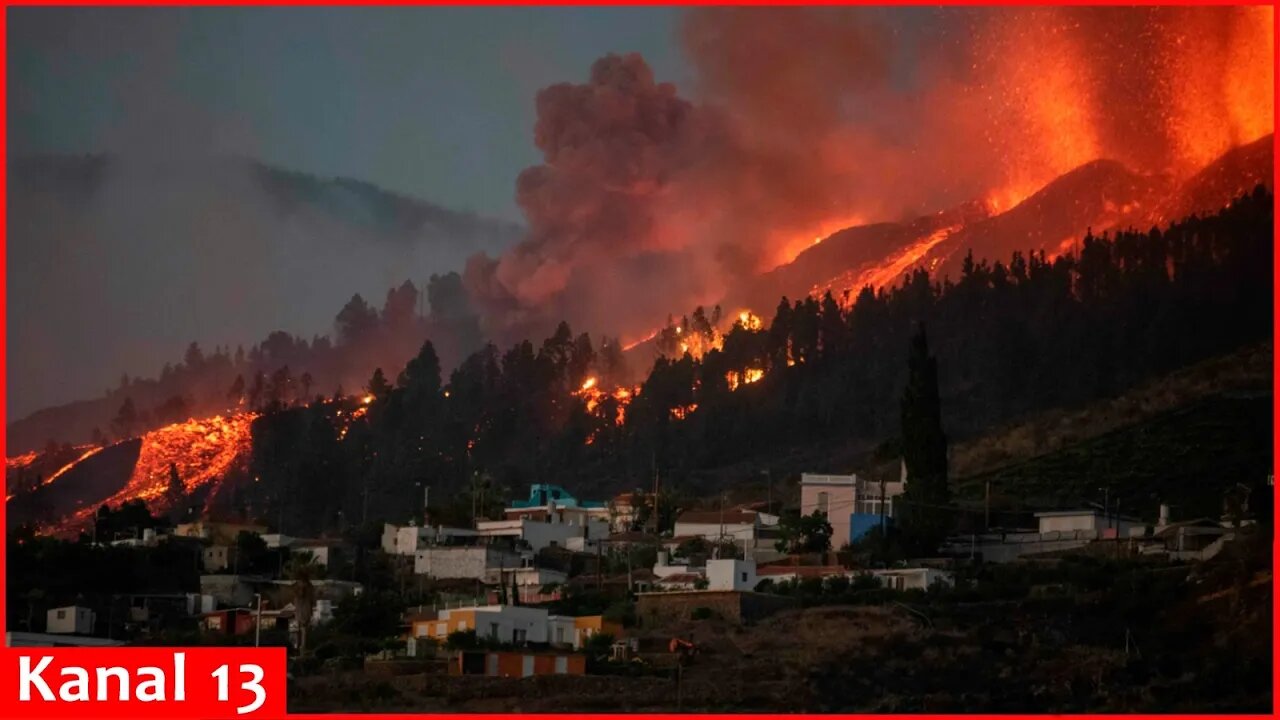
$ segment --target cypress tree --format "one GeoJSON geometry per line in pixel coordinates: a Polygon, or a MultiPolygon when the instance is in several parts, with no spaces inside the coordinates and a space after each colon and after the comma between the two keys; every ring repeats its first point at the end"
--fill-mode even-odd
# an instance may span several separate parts
{"type": "Polygon", "coordinates": [[[950,494],[947,482],[947,453],[946,438],[942,428],[936,359],[930,355],[925,328],[921,325],[911,341],[908,363],[908,377],[901,404],[902,450],[907,476],[907,485],[903,498],[902,516],[904,529],[919,552],[931,553],[950,529],[950,494]]]}

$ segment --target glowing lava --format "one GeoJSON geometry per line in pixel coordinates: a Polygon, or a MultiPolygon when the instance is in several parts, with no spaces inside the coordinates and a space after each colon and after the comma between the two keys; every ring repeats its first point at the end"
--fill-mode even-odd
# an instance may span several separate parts
{"type": "Polygon", "coordinates": [[[101,504],[115,506],[127,501],[143,500],[153,514],[167,512],[178,499],[170,489],[170,468],[175,469],[181,482],[184,496],[208,485],[218,486],[232,471],[245,468],[251,447],[251,423],[258,416],[254,413],[240,413],[173,424],[142,435],[139,455],[129,480],[120,491],[100,503],[78,510],[63,523],[65,530],[76,527],[87,521],[101,504]]]}

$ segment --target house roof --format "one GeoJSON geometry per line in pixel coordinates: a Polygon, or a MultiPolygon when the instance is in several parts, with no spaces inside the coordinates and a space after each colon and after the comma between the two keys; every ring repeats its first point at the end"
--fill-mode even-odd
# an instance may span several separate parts
{"type": "Polygon", "coordinates": [[[757,519],[757,513],[754,511],[738,509],[730,509],[722,512],[717,510],[709,511],[687,511],[678,515],[676,523],[697,524],[754,525],[757,519]]]}
{"type": "Polygon", "coordinates": [[[1153,535],[1157,537],[1163,537],[1171,532],[1181,528],[1193,528],[1224,533],[1228,530],[1222,527],[1220,523],[1216,522],[1209,518],[1197,518],[1173,523],[1154,529],[1153,535]]]}
{"type": "Polygon", "coordinates": [[[703,579],[703,576],[695,573],[677,573],[656,580],[654,584],[663,585],[688,584],[693,584],[703,579]]]}

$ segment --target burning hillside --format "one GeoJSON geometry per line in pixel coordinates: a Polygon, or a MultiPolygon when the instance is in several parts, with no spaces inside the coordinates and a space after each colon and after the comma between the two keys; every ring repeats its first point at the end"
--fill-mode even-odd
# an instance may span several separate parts
{"type": "MultiPolygon", "coordinates": [[[[1057,250],[1064,240],[1087,230],[1149,221],[1154,202],[1233,147],[1265,136],[1273,126],[1271,8],[958,8],[933,11],[935,22],[905,31],[874,11],[848,8],[800,9],[698,9],[687,14],[681,36],[695,67],[695,86],[687,93],[659,80],[638,54],[599,59],[585,82],[557,84],[538,93],[535,139],[546,161],[521,174],[516,192],[531,229],[523,242],[499,257],[475,256],[468,264],[465,282],[491,337],[502,342],[539,334],[556,321],[642,338],[672,308],[734,304],[761,273],[784,272],[841,235],[841,229],[866,224],[866,254],[859,262],[812,270],[788,285],[807,291],[891,284],[913,266],[952,273],[970,246],[978,257],[1002,257],[1012,248],[1057,250]],[[970,202],[1005,220],[975,225],[973,216],[907,232],[884,228],[970,202]],[[1052,187],[1059,176],[1090,189],[1052,187]]],[[[1228,196],[1252,187],[1242,182],[1228,196]]]]}
{"type": "MultiPolygon", "coordinates": [[[[82,528],[102,504],[115,506],[127,501],[143,500],[153,512],[166,513],[176,505],[192,498],[203,498],[216,491],[221,483],[244,469],[251,446],[251,426],[256,414],[240,413],[177,423],[146,433],[139,438],[108,447],[91,447],[38,484],[10,497],[22,515],[37,515],[29,518],[57,532],[71,532],[82,528]],[[96,463],[97,457],[103,457],[106,462],[96,463]],[[136,455],[125,451],[135,449],[136,455]]],[[[9,461],[11,483],[19,465],[41,462],[28,454],[9,461]]]]}

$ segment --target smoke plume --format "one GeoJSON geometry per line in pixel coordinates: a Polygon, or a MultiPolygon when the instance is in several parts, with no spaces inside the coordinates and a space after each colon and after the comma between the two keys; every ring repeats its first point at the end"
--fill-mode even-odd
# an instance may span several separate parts
{"type": "Polygon", "coordinates": [[[621,332],[624,341],[640,339],[670,313],[719,300],[735,282],[783,263],[831,232],[853,224],[918,216],[977,199],[1004,210],[1067,170],[1099,158],[1115,159],[1139,171],[1185,177],[1234,145],[1259,138],[1273,127],[1271,8],[1064,8],[915,10],[714,8],[689,11],[680,28],[681,41],[695,69],[696,84],[683,92],[657,79],[641,57],[611,55],[597,61],[584,84],[557,84],[538,93],[535,140],[544,162],[521,173],[516,194],[530,226],[524,241],[496,258],[478,254],[469,260],[464,278],[490,333],[500,340],[535,335],[563,317],[584,330],[621,332]]]}

